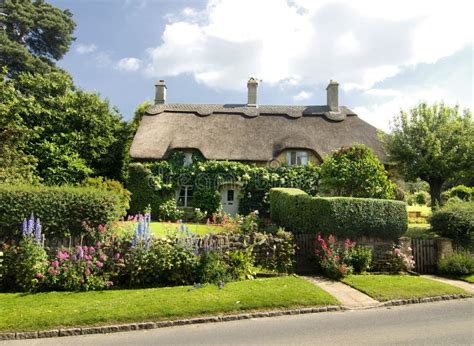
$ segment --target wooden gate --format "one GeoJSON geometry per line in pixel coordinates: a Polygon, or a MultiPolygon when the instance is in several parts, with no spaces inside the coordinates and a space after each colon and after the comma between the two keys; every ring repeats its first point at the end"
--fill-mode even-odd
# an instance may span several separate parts
{"type": "Polygon", "coordinates": [[[415,264],[415,271],[419,273],[432,273],[436,271],[436,265],[437,267],[436,258],[437,258],[436,254],[435,239],[412,239],[412,245],[413,253],[415,264]]]}
{"type": "Polygon", "coordinates": [[[315,241],[316,237],[314,234],[294,234],[294,240],[297,247],[295,258],[295,269],[296,273],[302,274],[306,274],[313,273],[316,268],[314,260],[315,241]]]}

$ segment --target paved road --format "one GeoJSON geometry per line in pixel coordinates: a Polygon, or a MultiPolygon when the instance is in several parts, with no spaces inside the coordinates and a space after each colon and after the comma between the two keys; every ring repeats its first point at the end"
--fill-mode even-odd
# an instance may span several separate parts
{"type": "Polygon", "coordinates": [[[369,344],[424,344],[428,345],[441,344],[474,344],[474,299],[401,306],[397,307],[312,314],[295,316],[289,316],[198,325],[193,325],[144,331],[129,332],[106,335],[94,335],[6,342],[6,345],[95,345],[176,345],[180,344],[207,345],[211,344],[220,345],[313,345],[340,344],[348,345],[369,344]]]}

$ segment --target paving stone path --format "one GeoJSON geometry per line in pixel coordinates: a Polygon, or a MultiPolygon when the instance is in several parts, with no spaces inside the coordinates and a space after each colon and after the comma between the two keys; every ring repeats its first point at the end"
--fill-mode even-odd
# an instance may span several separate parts
{"type": "Polygon", "coordinates": [[[474,294],[474,284],[469,283],[464,281],[451,279],[437,276],[433,275],[421,275],[422,277],[433,280],[449,284],[463,289],[468,292],[472,294],[474,294]]]}
{"type": "Polygon", "coordinates": [[[343,306],[352,309],[363,309],[372,307],[376,307],[382,305],[378,301],[359,291],[349,286],[337,281],[333,281],[322,277],[308,276],[305,278],[322,289],[326,291],[335,297],[341,302],[343,306]]]}

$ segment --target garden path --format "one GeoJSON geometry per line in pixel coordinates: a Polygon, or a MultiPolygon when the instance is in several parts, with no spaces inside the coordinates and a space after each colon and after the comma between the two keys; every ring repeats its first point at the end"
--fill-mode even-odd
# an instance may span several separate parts
{"type": "Polygon", "coordinates": [[[474,294],[474,284],[473,284],[459,280],[456,280],[437,276],[433,275],[420,275],[423,277],[433,280],[449,284],[463,289],[472,294],[474,294]]]}
{"type": "Polygon", "coordinates": [[[333,281],[326,278],[314,276],[306,276],[305,278],[311,282],[335,297],[341,302],[343,306],[352,309],[363,309],[372,307],[376,307],[380,305],[380,303],[367,295],[345,284],[338,281],[333,281]]]}

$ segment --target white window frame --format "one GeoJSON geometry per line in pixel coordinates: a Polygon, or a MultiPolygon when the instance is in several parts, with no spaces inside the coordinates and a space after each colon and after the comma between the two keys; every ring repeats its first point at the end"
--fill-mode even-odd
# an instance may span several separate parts
{"type": "MultiPolygon", "coordinates": [[[[188,206],[189,200],[188,202],[189,196],[189,191],[194,189],[192,185],[184,185],[176,192],[176,196],[177,206],[186,208],[191,206],[188,206]],[[179,200],[181,197],[185,197],[183,199],[183,205],[181,205],[179,204],[179,200]],[[181,192],[184,188],[184,196],[181,196],[181,192]]],[[[193,193],[191,197],[195,197],[193,193]]]]}
{"type": "Polygon", "coordinates": [[[286,161],[287,165],[291,166],[300,165],[307,166],[309,161],[309,152],[304,150],[288,150],[286,153],[286,161]]]}

